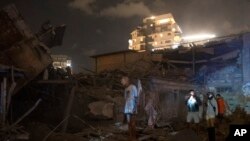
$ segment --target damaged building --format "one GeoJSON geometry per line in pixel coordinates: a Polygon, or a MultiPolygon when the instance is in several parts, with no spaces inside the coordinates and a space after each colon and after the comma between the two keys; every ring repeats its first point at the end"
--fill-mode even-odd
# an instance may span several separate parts
{"type": "Polygon", "coordinates": [[[193,80],[193,84],[194,84],[209,91],[222,94],[229,104],[233,110],[238,105],[244,108],[249,114],[249,103],[244,96],[248,97],[249,74],[248,65],[249,67],[249,62],[247,58],[249,55],[248,47],[249,49],[249,33],[232,36],[219,38],[206,44],[201,46],[196,46],[194,42],[191,48],[187,48],[183,47],[178,49],[163,53],[164,54],[162,59],[163,65],[168,66],[168,64],[174,65],[177,69],[181,69],[187,74],[191,75],[193,80]]]}
{"type": "MultiPolygon", "coordinates": [[[[31,30],[26,24],[24,20],[14,5],[9,5],[0,10],[0,25],[1,29],[0,38],[0,47],[1,51],[0,55],[1,83],[1,100],[0,105],[1,109],[0,113],[1,117],[1,129],[5,132],[9,132],[21,121],[17,121],[10,124],[9,118],[11,113],[8,111],[12,111],[12,97],[20,92],[21,89],[27,85],[38,76],[52,63],[52,59],[50,53],[50,48],[56,46],[61,45],[64,32],[65,28],[65,25],[54,27],[47,23],[43,24],[40,31],[35,35],[31,30]]],[[[19,132],[21,134],[26,132],[20,132],[16,131],[18,132],[12,134],[17,134],[17,136],[13,136],[13,138],[21,138],[26,135],[20,136],[18,134],[19,132]]],[[[3,136],[1,131],[1,140],[7,140],[9,136],[3,136]]]]}
{"type": "MultiPolygon", "coordinates": [[[[202,126],[202,130],[199,136],[191,130],[185,130],[185,120],[187,112],[184,98],[190,89],[194,89],[198,95],[204,95],[208,92],[220,93],[227,102],[232,112],[225,124],[217,131],[220,138],[224,140],[228,133],[229,123],[249,123],[250,105],[250,63],[250,33],[245,33],[215,38],[202,44],[195,42],[185,43],[174,49],[169,46],[163,50],[148,50],[144,47],[139,49],[134,45],[134,49],[91,56],[95,61],[95,68],[87,73],[71,74],[71,59],[64,55],[51,55],[51,48],[62,45],[66,25],[52,26],[49,22],[45,22],[37,33],[32,32],[14,5],[10,5],[0,10],[0,27],[4,32],[0,32],[0,80],[1,84],[0,119],[0,140],[7,141],[11,140],[52,141],[62,140],[83,141],[108,141],[127,140],[127,133],[128,127],[124,123],[124,88],[121,84],[121,77],[125,74],[130,76],[132,81],[137,87],[140,92],[139,99],[140,107],[138,108],[137,129],[139,141],[149,140],[166,141],[182,140],[186,138],[194,140],[207,140],[205,122],[202,126]],[[156,128],[148,131],[147,124],[148,117],[145,108],[151,100],[157,114],[156,128]],[[61,72],[60,68],[66,69],[61,72]]],[[[172,15],[168,15],[176,28],[174,31],[165,31],[178,35],[178,46],[181,31],[173,19],[172,15]]],[[[159,19],[165,25],[169,20],[159,19]]],[[[174,43],[174,35],[170,38],[174,43]]]]}
{"type": "MultiPolygon", "coordinates": [[[[96,61],[95,68],[96,72],[118,69],[122,67],[128,66],[133,62],[140,62],[144,61],[153,63],[159,71],[160,75],[157,77],[168,81],[180,81],[189,84],[193,84],[188,88],[197,87],[199,90],[211,91],[222,94],[229,103],[233,110],[238,104],[245,108],[249,113],[249,102],[245,101],[245,97],[242,100],[241,96],[249,96],[248,90],[249,82],[249,74],[248,67],[249,65],[247,57],[250,56],[248,49],[249,47],[249,36],[248,32],[243,34],[217,38],[207,43],[201,45],[194,42],[190,43],[188,48],[185,43],[177,49],[173,49],[151,52],[146,51],[140,52],[130,51],[116,52],[108,54],[104,54],[93,56],[96,61]],[[133,53],[133,57],[128,56],[133,53]],[[132,58],[136,60],[128,61],[132,58]],[[240,99],[236,101],[235,99],[240,99]]],[[[141,66],[145,71],[145,65],[141,66]]],[[[138,66],[139,70],[140,66],[138,66]]]]}

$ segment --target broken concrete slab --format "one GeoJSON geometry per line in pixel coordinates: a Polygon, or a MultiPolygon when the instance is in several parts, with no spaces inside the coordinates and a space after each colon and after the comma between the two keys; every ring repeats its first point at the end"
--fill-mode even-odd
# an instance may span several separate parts
{"type": "Polygon", "coordinates": [[[103,101],[99,101],[91,103],[87,106],[89,107],[91,113],[96,116],[103,116],[109,118],[113,118],[114,114],[114,104],[112,103],[107,102],[103,101]]]}
{"type": "Polygon", "coordinates": [[[34,79],[50,65],[52,61],[50,54],[50,50],[42,41],[38,39],[35,33],[33,33],[17,9],[14,4],[12,4],[7,6],[0,10],[0,27],[1,31],[6,31],[0,33],[0,47],[1,51],[0,56],[0,64],[11,66],[24,70],[25,79],[17,80],[17,85],[12,93],[14,94],[20,90],[24,86],[29,82],[34,79]]]}

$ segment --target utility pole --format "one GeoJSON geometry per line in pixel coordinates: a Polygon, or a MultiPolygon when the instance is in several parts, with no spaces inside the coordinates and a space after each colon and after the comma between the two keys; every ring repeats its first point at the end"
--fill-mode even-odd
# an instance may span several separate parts
{"type": "Polygon", "coordinates": [[[191,43],[192,51],[192,65],[193,75],[195,75],[195,47],[193,43],[191,43]]]}

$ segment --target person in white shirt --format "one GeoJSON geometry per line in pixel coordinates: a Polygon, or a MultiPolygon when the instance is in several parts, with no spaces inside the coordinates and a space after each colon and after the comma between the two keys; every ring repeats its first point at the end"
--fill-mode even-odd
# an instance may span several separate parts
{"type": "Polygon", "coordinates": [[[138,94],[136,86],[130,83],[130,80],[128,76],[123,76],[121,80],[121,84],[125,87],[124,96],[125,100],[124,113],[128,124],[129,136],[129,140],[132,141],[136,140],[136,117],[138,101],[138,94]]]}

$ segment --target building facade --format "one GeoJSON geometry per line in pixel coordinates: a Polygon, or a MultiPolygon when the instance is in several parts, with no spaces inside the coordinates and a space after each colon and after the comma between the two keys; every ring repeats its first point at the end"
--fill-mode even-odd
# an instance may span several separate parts
{"type": "Polygon", "coordinates": [[[143,52],[139,52],[132,50],[126,50],[124,51],[115,52],[111,53],[103,54],[92,56],[91,56],[94,60],[95,58],[95,69],[94,67],[95,72],[99,73],[103,71],[108,71],[118,69],[120,69],[126,66],[127,65],[137,62],[140,60],[151,60],[150,53],[145,51],[143,52]]]}
{"type": "Polygon", "coordinates": [[[71,65],[72,61],[71,58],[65,55],[51,55],[53,60],[53,67],[56,68],[60,68],[65,69],[67,67],[71,67],[72,63],[71,65]]]}
{"type": "Polygon", "coordinates": [[[142,25],[137,27],[138,28],[131,32],[131,39],[129,39],[129,49],[132,50],[138,50],[136,51],[145,50],[153,50],[151,51],[170,48],[174,48],[178,46],[180,44],[181,40],[181,36],[182,32],[180,28],[176,22],[175,21],[173,16],[170,12],[169,14],[160,15],[158,16],[154,16],[148,17],[143,19],[143,21],[142,25]]]}

